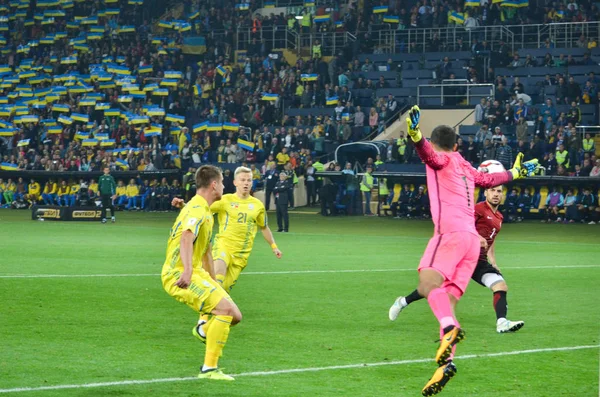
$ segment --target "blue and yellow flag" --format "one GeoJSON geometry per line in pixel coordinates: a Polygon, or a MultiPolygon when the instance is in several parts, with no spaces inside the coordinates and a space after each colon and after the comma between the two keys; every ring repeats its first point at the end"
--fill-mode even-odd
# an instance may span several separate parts
{"type": "Polygon", "coordinates": [[[28,146],[30,142],[30,139],[23,139],[18,141],[17,147],[21,147],[28,146]]]}
{"type": "Polygon", "coordinates": [[[196,124],[193,127],[193,132],[195,133],[207,130],[208,126],[208,121],[204,121],[204,122],[196,124]]]}
{"type": "Polygon", "coordinates": [[[122,169],[127,170],[129,170],[129,164],[125,161],[121,159],[116,159],[115,164],[117,166],[122,169]]]}
{"type": "Polygon", "coordinates": [[[314,19],[313,19],[315,23],[320,23],[329,21],[331,18],[330,19],[330,14],[326,14],[324,15],[319,15],[314,16],[314,19]]]}
{"type": "Polygon", "coordinates": [[[387,15],[383,17],[383,22],[388,23],[400,23],[399,16],[395,16],[387,15]]]}
{"type": "Polygon", "coordinates": [[[224,123],[223,124],[223,130],[230,131],[238,131],[240,127],[240,124],[238,123],[232,123],[226,122],[224,123]]]}
{"type": "Polygon", "coordinates": [[[388,6],[376,6],[374,7],[373,8],[373,13],[375,14],[384,13],[388,12],[388,6]]]}
{"type": "Polygon", "coordinates": [[[81,145],[84,147],[94,147],[98,145],[99,141],[98,139],[83,139],[81,145]]]}
{"type": "Polygon", "coordinates": [[[339,100],[337,96],[333,96],[326,99],[326,105],[337,105],[339,102],[339,100]]]}
{"type": "Polygon", "coordinates": [[[242,4],[237,4],[235,7],[236,10],[240,11],[244,11],[249,10],[250,7],[248,3],[240,3],[242,4]]]}
{"type": "Polygon", "coordinates": [[[16,164],[6,162],[2,162],[1,164],[0,162],[0,169],[8,171],[14,171],[19,169],[18,165],[16,164]]]}
{"type": "Polygon", "coordinates": [[[167,114],[167,116],[165,118],[166,121],[175,122],[177,122],[181,124],[185,123],[185,118],[186,117],[173,114],[167,114]]]}
{"type": "Polygon", "coordinates": [[[72,113],[71,116],[72,120],[87,123],[89,120],[89,116],[86,114],[76,113],[72,113]]]}
{"type": "Polygon", "coordinates": [[[186,54],[200,55],[206,53],[206,42],[204,36],[193,36],[189,37],[184,37],[183,41],[182,50],[183,53],[186,54]]]}
{"type": "Polygon", "coordinates": [[[253,151],[255,146],[253,142],[248,141],[240,139],[238,139],[237,142],[238,147],[249,151],[253,151]]]}
{"type": "Polygon", "coordinates": [[[216,67],[216,71],[222,76],[223,76],[227,73],[227,69],[222,66],[223,65],[219,65],[216,67]]]}
{"type": "Polygon", "coordinates": [[[263,92],[261,99],[261,100],[270,101],[274,101],[278,100],[279,96],[278,94],[264,93],[263,92]]]}
{"type": "Polygon", "coordinates": [[[476,7],[480,6],[480,2],[477,0],[465,0],[464,6],[467,7],[476,7]]]}
{"type": "Polygon", "coordinates": [[[450,16],[449,19],[453,21],[458,24],[464,24],[465,20],[464,14],[459,12],[453,11],[450,16]]]}
{"type": "Polygon", "coordinates": [[[319,75],[317,74],[301,74],[301,81],[317,81],[319,75]]]}

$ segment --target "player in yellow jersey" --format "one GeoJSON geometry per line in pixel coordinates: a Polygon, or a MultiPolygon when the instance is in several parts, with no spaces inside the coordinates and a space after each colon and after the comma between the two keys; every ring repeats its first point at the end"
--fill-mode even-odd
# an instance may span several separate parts
{"type": "MultiPolygon", "coordinates": [[[[275,243],[273,235],[268,225],[266,212],[263,203],[250,195],[252,184],[252,170],[245,167],[238,167],[234,173],[234,183],[237,193],[224,195],[221,200],[214,202],[209,209],[218,216],[219,226],[219,231],[214,240],[213,251],[215,278],[229,293],[236,283],[239,276],[246,266],[252,249],[258,227],[277,258],[281,258],[282,254],[275,243]]],[[[193,334],[201,340],[205,341],[205,331],[210,325],[208,314],[202,314],[193,334]]],[[[174,207],[181,207],[184,201],[180,199],[174,199],[172,203],[174,207]]]]}
{"type": "Polygon", "coordinates": [[[242,317],[241,312],[220,284],[214,280],[213,262],[210,247],[210,242],[214,221],[210,208],[211,204],[221,199],[223,191],[223,178],[220,170],[213,166],[201,166],[195,176],[197,190],[195,195],[182,210],[171,229],[167,247],[167,256],[161,275],[163,287],[169,295],[186,304],[200,314],[213,314],[212,318],[206,329],[206,351],[204,363],[198,378],[232,381],[233,377],[224,374],[218,367],[218,362],[228,337],[231,326],[240,322],[242,317]]]}

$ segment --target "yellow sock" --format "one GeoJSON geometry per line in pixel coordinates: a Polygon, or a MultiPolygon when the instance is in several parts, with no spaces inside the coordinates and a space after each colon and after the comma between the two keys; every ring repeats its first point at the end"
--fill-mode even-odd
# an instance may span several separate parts
{"type": "Polygon", "coordinates": [[[211,319],[210,326],[207,330],[206,350],[204,366],[210,368],[218,368],[218,362],[228,338],[232,320],[232,316],[226,316],[218,315],[211,319]]]}

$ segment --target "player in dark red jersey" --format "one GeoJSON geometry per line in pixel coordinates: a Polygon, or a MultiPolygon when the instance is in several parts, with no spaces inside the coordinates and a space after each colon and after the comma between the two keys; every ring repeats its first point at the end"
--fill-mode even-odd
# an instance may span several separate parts
{"type": "MultiPolygon", "coordinates": [[[[502,200],[503,194],[502,185],[484,190],[486,200],[475,205],[475,227],[481,238],[481,250],[477,266],[471,278],[483,286],[490,288],[493,293],[493,301],[497,319],[496,329],[498,333],[515,332],[524,326],[524,321],[507,321],[507,285],[497,265],[495,255],[495,240],[502,227],[503,216],[498,208],[502,200]]],[[[411,294],[405,297],[399,297],[389,310],[389,317],[393,322],[402,310],[412,302],[423,299],[415,289],[411,294]]]]}

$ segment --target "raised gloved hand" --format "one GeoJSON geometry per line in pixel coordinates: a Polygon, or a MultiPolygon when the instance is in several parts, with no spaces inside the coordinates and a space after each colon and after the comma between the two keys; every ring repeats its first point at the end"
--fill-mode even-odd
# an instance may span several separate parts
{"type": "Polygon", "coordinates": [[[419,107],[415,105],[410,110],[408,115],[410,115],[406,119],[408,130],[408,134],[411,138],[413,142],[417,143],[422,139],[422,135],[419,127],[420,115],[420,111],[419,107]]]}
{"type": "Polygon", "coordinates": [[[518,153],[513,167],[510,171],[513,176],[513,180],[524,178],[528,177],[534,174],[534,172],[539,168],[539,163],[537,159],[533,159],[523,163],[523,153],[518,153]]]}

